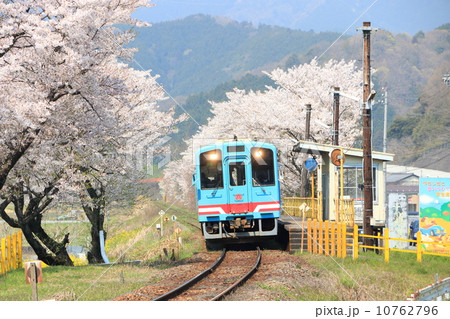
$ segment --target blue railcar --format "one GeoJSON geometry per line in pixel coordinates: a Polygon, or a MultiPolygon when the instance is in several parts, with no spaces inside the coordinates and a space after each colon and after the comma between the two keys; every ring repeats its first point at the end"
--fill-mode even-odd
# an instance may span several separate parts
{"type": "Polygon", "coordinates": [[[274,145],[262,142],[233,140],[225,141],[203,147],[195,155],[196,166],[193,181],[196,192],[196,202],[198,209],[198,218],[207,243],[227,239],[236,239],[240,242],[258,241],[258,238],[276,236],[278,231],[277,219],[280,215],[280,190],[278,178],[277,153],[274,145]]]}

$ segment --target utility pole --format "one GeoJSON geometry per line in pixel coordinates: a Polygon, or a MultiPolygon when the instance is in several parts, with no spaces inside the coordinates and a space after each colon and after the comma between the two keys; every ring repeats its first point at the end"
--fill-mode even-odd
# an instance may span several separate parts
{"type": "MultiPolygon", "coordinates": [[[[363,224],[363,230],[365,235],[373,235],[373,229],[370,223],[371,219],[373,216],[373,188],[372,165],[372,141],[371,108],[371,101],[374,97],[374,93],[371,93],[370,70],[370,34],[373,29],[370,22],[363,22],[363,27],[361,28],[363,32],[363,102],[363,110],[362,114],[363,118],[363,165],[364,187],[364,201],[363,224]]],[[[373,238],[364,238],[364,244],[366,245],[373,246],[373,238]]]]}
{"type": "MultiPolygon", "coordinates": [[[[308,141],[310,140],[310,130],[311,110],[311,104],[306,104],[306,113],[305,134],[305,140],[308,141]]],[[[308,171],[304,168],[306,167],[302,167],[302,184],[301,182],[302,187],[300,191],[300,197],[306,197],[306,189],[308,178],[308,171]]]]}
{"type": "Polygon", "coordinates": [[[384,93],[384,123],[383,140],[383,152],[387,152],[387,88],[384,88],[385,92],[384,93]]]}
{"type": "Polygon", "coordinates": [[[333,98],[334,96],[333,113],[333,145],[339,145],[339,114],[340,92],[340,88],[338,87],[334,87],[334,91],[333,98]]]}
{"type": "Polygon", "coordinates": [[[306,104],[306,121],[305,138],[308,142],[310,139],[310,129],[311,111],[311,104],[306,104]]]}

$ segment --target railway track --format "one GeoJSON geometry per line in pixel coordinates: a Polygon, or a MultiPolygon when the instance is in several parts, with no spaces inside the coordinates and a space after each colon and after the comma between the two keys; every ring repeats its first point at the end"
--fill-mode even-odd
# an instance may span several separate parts
{"type": "Polygon", "coordinates": [[[207,300],[216,301],[221,300],[242,284],[254,274],[260,265],[261,259],[261,252],[258,246],[255,257],[255,251],[228,251],[224,249],[218,259],[208,268],[176,288],[152,300],[156,301],[179,300],[207,300]]]}

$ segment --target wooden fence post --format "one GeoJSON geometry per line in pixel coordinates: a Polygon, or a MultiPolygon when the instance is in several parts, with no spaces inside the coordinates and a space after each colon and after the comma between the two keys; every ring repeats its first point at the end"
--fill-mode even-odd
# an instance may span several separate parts
{"type": "Polygon", "coordinates": [[[330,231],[329,226],[329,222],[327,219],[325,222],[325,228],[324,232],[325,238],[325,255],[329,255],[329,237],[330,231]]]}
{"type": "Polygon", "coordinates": [[[0,260],[0,274],[5,274],[7,270],[6,263],[6,240],[5,238],[1,238],[1,248],[0,255],[1,259],[0,260]]]}
{"type": "Polygon", "coordinates": [[[317,232],[317,221],[315,220],[313,220],[313,239],[312,237],[313,243],[313,253],[316,254],[317,254],[317,239],[318,241],[317,232]]]}
{"type": "Polygon", "coordinates": [[[308,218],[307,225],[307,234],[308,252],[312,252],[312,235],[311,224],[311,220],[312,219],[308,218]]]}
{"type": "Polygon", "coordinates": [[[358,239],[359,241],[358,234],[358,227],[355,223],[354,225],[353,230],[353,260],[359,259],[358,258],[359,248],[359,244],[358,239]]]}
{"type": "Polygon", "coordinates": [[[389,262],[390,253],[389,242],[389,230],[388,228],[384,228],[384,258],[385,262],[389,262]]]}
{"type": "Polygon", "coordinates": [[[331,227],[331,243],[330,247],[331,251],[331,256],[335,256],[336,243],[335,240],[335,222],[331,222],[330,229],[331,227]]]}
{"type": "Polygon", "coordinates": [[[341,235],[342,244],[342,255],[341,253],[342,258],[346,258],[347,242],[347,236],[346,234],[347,230],[347,226],[343,221],[341,224],[342,236],[341,235]]]}
{"type": "Polygon", "coordinates": [[[338,222],[336,223],[337,227],[336,232],[337,250],[337,257],[339,257],[339,259],[342,255],[342,250],[341,243],[342,245],[341,238],[341,223],[338,222]]]}
{"type": "Polygon", "coordinates": [[[6,260],[7,266],[6,268],[7,272],[11,270],[12,268],[12,257],[11,259],[12,254],[11,237],[10,235],[7,236],[6,245],[6,249],[7,253],[6,260]]]}
{"type": "Polygon", "coordinates": [[[23,252],[22,235],[22,231],[19,231],[18,234],[17,238],[18,240],[18,267],[21,268],[23,267],[23,252]]]}
{"type": "Polygon", "coordinates": [[[318,223],[319,225],[318,243],[318,254],[323,254],[323,238],[322,234],[323,230],[323,223],[321,219],[318,223]]]}
{"type": "Polygon", "coordinates": [[[12,236],[12,269],[15,270],[17,269],[17,259],[18,261],[17,254],[17,233],[14,233],[12,236]]]}
{"type": "Polygon", "coordinates": [[[38,282],[36,265],[34,262],[30,264],[30,269],[32,293],[32,300],[34,301],[38,301],[38,295],[37,284],[38,282]]]}
{"type": "Polygon", "coordinates": [[[421,246],[422,242],[421,237],[421,233],[419,230],[416,235],[417,237],[417,260],[418,262],[422,262],[422,248],[421,246]]]}

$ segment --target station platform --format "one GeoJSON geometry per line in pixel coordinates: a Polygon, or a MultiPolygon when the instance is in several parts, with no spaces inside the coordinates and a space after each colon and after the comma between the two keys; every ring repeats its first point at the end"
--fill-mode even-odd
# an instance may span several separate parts
{"type": "Polygon", "coordinates": [[[298,251],[299,253],[301,250],[302,222],[304,227],[305,231],[303,242],[303,250],[307,252],[307,222],[305,219],[304,224],[302,217],[283,215],[282,214],[278,220],[278,225],[280,242],[284,245],[286,250],[292,254],[298,251]]]}
{"type": "MultiPolygon", "coordinates": [[[[303,221],[301,217],[282,215],[278,220],[279,240],[284,245],[285,249],[291,253],[300,252],[302,247],[302,237],[303,235],[303,250],[304,252],[308,251],[308,227],[307,220],[303,221]],[[302,236],[302,233],[304,229],[304,233],[302,236]]],[[[320,239],[319,243],[315,240],[312,244],[316,246],[317,251],[323,250],[324,252],[326,243],[328,244],[326,250],[331,252],[331,251],[336,249],[336,243],[337,237],[330,235],[329,231],[325,232],[325,228],[324,228],[320,235],[316,234],[320,239]],[[328,240],[325,240],[325,236],[328,236],[328,240]],[[323,246],[318,249],[317,245],[323,246]],[[325,235],[325,233],[329,234],[325,235]]],[[[353,237],[346,237],[346,243],[351,244],[353,241],[353,237]]],[[[347,247],[346,254],[352,254],[352,247],[347,247]]],[[[350,233],[354,230],[348,225],[345,232],[350,233]]],[[[322,227],[326,226],[324,223],[322,227]]],[[[327,227],[331,227],[331,223],[330,225],[327,227]]]]}

